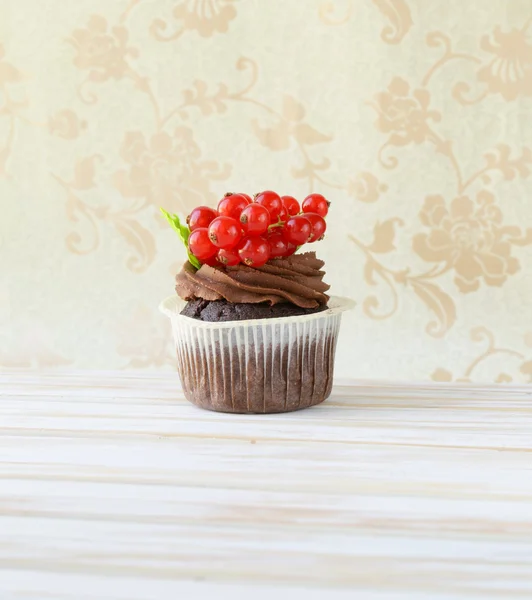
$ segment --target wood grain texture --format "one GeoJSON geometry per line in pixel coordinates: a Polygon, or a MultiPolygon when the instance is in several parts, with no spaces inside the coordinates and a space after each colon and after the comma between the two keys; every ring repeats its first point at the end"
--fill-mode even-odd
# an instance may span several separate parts
{"type": "Polygon", "coordinates": [[[532,598],[532,387],[344,384],[335,386],[332,397],[323,405],[296,413],[266,416],[217,414],[202,411],[183,401],[175,375],[81,373],[56,375],[0,373],[0,600],[136,600],[206,598],[407,599],[532,598]]]}

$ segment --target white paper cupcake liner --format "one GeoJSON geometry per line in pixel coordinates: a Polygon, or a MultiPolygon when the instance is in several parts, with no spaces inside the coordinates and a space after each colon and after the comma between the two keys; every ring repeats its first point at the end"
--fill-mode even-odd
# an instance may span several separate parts
{"type": "Polygon", "coordinates": [[[328,310],[302,316],[225,322],[205,322],[179,314],[186,303],[175,295],[161,302],[160,310],[170,318],[177,352],[177,368],[186,398],[196,405],[209,410],[238,413],[268,413],[292,411],[322,403],[331,393],[335,351],[342,312],[353,307],[355,302],[345,298],[331,297],[328,310]]]}

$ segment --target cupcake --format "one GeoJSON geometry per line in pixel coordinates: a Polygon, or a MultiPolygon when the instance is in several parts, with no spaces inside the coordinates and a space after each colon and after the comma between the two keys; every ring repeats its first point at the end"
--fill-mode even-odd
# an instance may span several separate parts
{"type": "Polygon", "coordinates": [[[330,394],[333,380],[334,358],[341,313],[353,305],[352,301],[327,295],[329,287],[324,281],[324,263],[303,245],[323,239],[329,203],[322,195],[310,194],[301,205],[293,198],[266,191],[251,198],[245,194],[226,194],[215,209],[201,206],[191,212],[184,226],[177,216],[161,211],[188,248],[188,260],[176,277],[176,294],[161,303],[161,309],[171,320],[177,355],[177,367],[185,397],[198,407],[221,412],[244,413],[276,413],[296,410],[322,403],[330,394]]]}

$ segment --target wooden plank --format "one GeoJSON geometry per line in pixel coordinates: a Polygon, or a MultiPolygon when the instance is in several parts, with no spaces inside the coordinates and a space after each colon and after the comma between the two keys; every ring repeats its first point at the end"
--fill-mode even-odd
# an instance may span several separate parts
{"type": "Polygon", "coordinates": [[[186,598],[335,598],[445,599],[532,597],[532,404],[527,387],[396,385],[340,382],[327,404],[308,410],[280,416],[228,415],[204,412],[188,404],[182,397],[174,374],[110,373],[28,374],[11,372],[0,374],[0,598],[56,598],[56,600],[186,598]]]}

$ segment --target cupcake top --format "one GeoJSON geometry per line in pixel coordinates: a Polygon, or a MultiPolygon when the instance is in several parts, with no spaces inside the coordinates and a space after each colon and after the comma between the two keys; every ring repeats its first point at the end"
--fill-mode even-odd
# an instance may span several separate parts
{"type": "Polygon", "coordinates": [[[317,259],[314,252],[297,253],[304,245],[322,240],[326,229],[325,219],[330,203],[320,194],[309,194],[301,204],[291,196],[280,196],[275,192],[268,190],[255,195],[253,200],[246,194],[225,194],[215,209],[204,206],[196,207],[187,218],[185,226],[177,216],[160,210],[186,246],[189,260],[176,277],[176,292],[183,299],[189,301],[200,300],[210,302],[223,301],[235,304],[252,304],[267,303],[271,306],[289,304],[304,310],[320,309],[326,306],[329,298],[325,292],[330,288],[323,280],[323,261],[317,259]]]}
{"type": "Polygon", "coordinates": [[[233,303],[256,303],[267,302],[272,305],[283,303],[290,303],[302,308],[315,308],[321,305],[326,305],[329,298],[325,293],[330,287],[323,281],[324,271],[321,270],[325,262],[316,258],[314,251],[301,254],[296,254],[289,257],[270,260],[261,267],[252,268],[243,264],[224,267],[213,267],[206,264],[197,269],[189,262],[185,263],[181,271],[176,277],[176,293],[186,301],[201,299],[209,301],[224,300],[233,303]]]}

